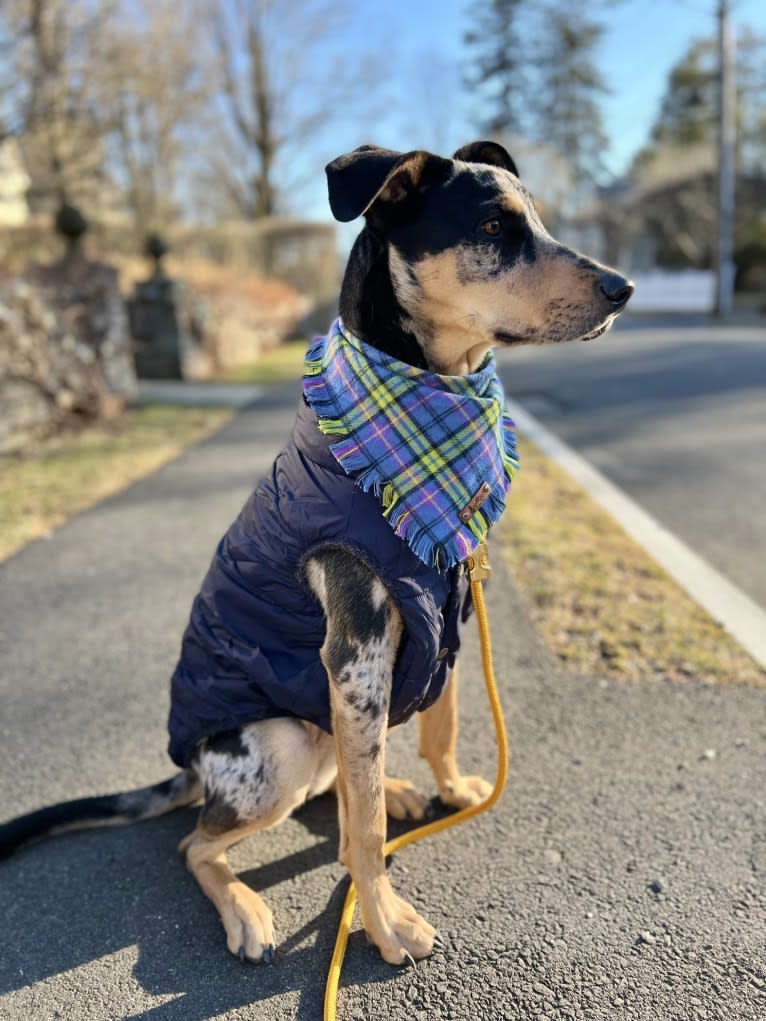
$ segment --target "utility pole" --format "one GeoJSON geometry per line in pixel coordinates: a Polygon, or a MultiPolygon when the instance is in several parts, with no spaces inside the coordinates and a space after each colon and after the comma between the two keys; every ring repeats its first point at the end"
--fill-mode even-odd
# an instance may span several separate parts
{"type": "Polygon", "coordinates": [[[730,6],[728,0],[718,0],[718,77],[719,91],[718,144],[719,148],[718,163],[718,235],[717,258],[717,294],[716,309],[718,317],[725,317],[731,313],[732,307],[735,266],[733,259],[735,184],[736,101],[735,88],[735,61],[734,42],[730,16],[730,6]]]}

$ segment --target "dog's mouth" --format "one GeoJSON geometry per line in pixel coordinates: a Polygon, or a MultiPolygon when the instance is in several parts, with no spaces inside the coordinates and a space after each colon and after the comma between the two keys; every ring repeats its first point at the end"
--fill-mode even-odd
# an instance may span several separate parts
{"type": "Polygon", "coordinates": [[[512,334],[499,330],[495,330],[494,333],[495,339],[500,343],[507,345],[516,345],[525,344],[530,342],[530,337],[512,334]]]}
{"type": "Polygon", "coordinates": [[[608,316],[604,322],[592,330],[582,335],[578,339],[581,341],[589,341],[597,338],[609,330],[616,318],[616,313],[615,313],[608,316]]]}
{"type": "Polygon", "coordinates": [[[567,339],[585,341],[590,341],[600,336],[610,328],[616,316],[611,316],[598,326],[584,334],[571,336],[567,338],[541,337],[517,335],[508,333],[504,331],[494,331],[495,341],[506,346],[515,346],[546,342],[546,340],[554,340],[567,339]]]}
{"type": "Polygon", "coordinates": [[[615,312],[607,316],[605,320],[583,334],[560,335],[557,331],[547,336],[540,336],[533,334],[524,335],[511,333],[503,330],[493,330],[496,343],[506,346],[513,346],[577,340],[586,342],[595,339],[608,331],[619,314],[615,312]]]}

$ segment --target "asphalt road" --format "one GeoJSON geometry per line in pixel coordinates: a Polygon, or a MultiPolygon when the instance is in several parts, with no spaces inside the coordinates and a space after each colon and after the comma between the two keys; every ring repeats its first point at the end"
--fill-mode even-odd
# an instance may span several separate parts
{"type": "Polygon", "coordinates": [[[521,400],[530,411],[762,607],[766,607],[766,347],[766,322],[759,326],[679,325],[626,318],[614,331],[594,343],[517,349],[501,355],[501,371],[508,394],[521,400]]]}
{"type": "MultiPolygon", "coordinates": [[[[395,884],[441,931],[446,947],[413,968],[398,970],[384,964],[358,931],[353,935],[342,977],[339,1019],[401,1021],[559,1021],[764,1021],[766,1017],[766,720],[763,691],[697,685],[625,684],[569,676],[534,638],[523,597],[499,568],[487,593],[497,669],[509,725],[512,756],[510,786],[492,814],[398,853],[390,870],[395,884]]],[[[192,596],[219,536],[283,439],[292,418],[292,398],[268,398],[201,446],[0,565],[1,818],[57,800],[154,782],[169,772],[164,752],[167,685],[192,596]]],[[[231,856],[236,869],[270,900],[281,942],[273,967],[243,966],[228,954],[216,914],[176,858],[175,844],[194,824],[191,810],[132,827],[69,834],[29,848],[0,865],[0,1018],[9,1021],[148,1019],[152,1021],[321,1021],[322,993],[345,883],[337,852],[334,802],[323,796],[274,831],[242,843],[231,856]]],[[[463,664],[461,757],[464,769],[493,777],[496,751],[480,682],[476,637],[470,628],[463,664]]],[[[390,738],[390,770],[433,790],[408,725],[390,738]]]]}

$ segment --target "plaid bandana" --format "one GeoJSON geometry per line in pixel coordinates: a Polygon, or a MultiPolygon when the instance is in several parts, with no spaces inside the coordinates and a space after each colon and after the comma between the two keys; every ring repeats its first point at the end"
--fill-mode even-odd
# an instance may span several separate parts
{"type": "Polygon", "coordinates": [[[519,465],[515,444],[515,427],[504,407],[504,395],[491,352],[477,372],[464,376],[445,376],[420,369],[397,360],[354,337],[338,319],[326,337],[317,337],[307,352],[303,391],[325,434],[339,438],[329,446],[337,461],[363,491],[371,490],[380,498],[384,515],[396,533],[425,564],[444,571],[465,559],[486,538],[488,530],[502,515],[510,482],[519,465]]]}

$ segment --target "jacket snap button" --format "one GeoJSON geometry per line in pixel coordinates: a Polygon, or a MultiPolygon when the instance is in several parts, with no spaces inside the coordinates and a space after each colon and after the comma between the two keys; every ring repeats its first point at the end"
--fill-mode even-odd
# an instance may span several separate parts
{"type": "Polygon", "coordinates": [[[440,661],[444,659],[449,653],[449,649],[445,647],[440,650],[436,658],[440,661]]]}

